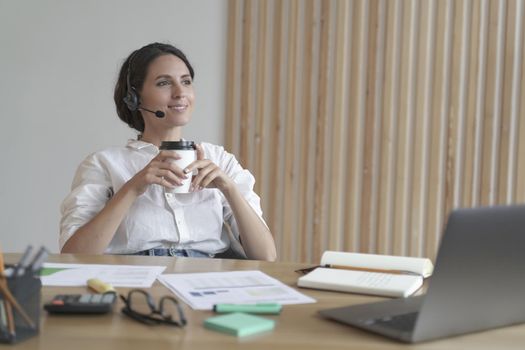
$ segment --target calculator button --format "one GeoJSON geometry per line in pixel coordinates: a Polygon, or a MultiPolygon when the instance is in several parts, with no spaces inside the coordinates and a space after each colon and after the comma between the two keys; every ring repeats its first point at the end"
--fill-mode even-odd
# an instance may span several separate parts
{"type": "Polygon", "coordinates": [[[115,299],[115,294],[113,293],[107,293],[109,294],[104,294],[102,298],[102,302],[111,304],[115,299]]]}
{"type": "Polygon", "coordinates": [[[68,295],[70,296],[65,296],[65,298],[63,299],[65,303],[71,303],[76,302],[79,297],[79,295],[68,295]]]}
{"type": "Polygon", "coordinates": [[[100,302],[102,299],[102,294],[94,294],[91,299],[91,303],[100,303],[100,302]]]}
{"type": "Polygon", "coordinates": [[[80,303],[89,303],[91,300],[91,295],[89,294],[83,294],[78,301],[80,303]]]}

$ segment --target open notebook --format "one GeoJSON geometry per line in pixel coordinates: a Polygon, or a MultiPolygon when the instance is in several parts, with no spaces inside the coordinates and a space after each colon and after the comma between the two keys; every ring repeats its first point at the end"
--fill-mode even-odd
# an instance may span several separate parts
{"type": "Polygon", "coordinates": [[[423,279],[431,275],[433,270],[433,264],[429,259],[408,257],[328,251],[322,255],[321,265],[306,275],[299,278],[297,283],[299,287],[329,290],[394,297],[406,297],[411,295],[423,285],[423,279]]]}

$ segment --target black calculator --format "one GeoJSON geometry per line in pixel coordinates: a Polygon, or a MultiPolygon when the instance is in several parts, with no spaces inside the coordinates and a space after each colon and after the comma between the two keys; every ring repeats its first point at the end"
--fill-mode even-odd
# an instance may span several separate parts
{"type": "Polygon", "coordinates": [[[110,312],[113,308],[117,297],[115,292],[109,292],[102,294],[63,294],[57,295],[48,303],[44,304],[44,309],[50,313],[71,314],[102,314],[110,312]]]}

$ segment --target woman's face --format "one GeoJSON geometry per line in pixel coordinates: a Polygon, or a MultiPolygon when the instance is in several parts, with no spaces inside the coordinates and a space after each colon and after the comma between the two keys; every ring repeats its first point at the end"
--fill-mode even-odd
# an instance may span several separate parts
{"type": "Polygon", "coordinates": [[[183,126],[190,120],[193,109],[194,97],[193,82],[186,64],[177,56],[170,54],[166,54],[158,57],[151,62],[147,70],[146,76],[141,92],[140,90],[141,105],[145,108],[155,111],[159,110],[165,112],[165,117],[161,119],[148,112],[142,111],[146,124],[150,121],[155,119],[159,122],[167,123],[171,126],[183,126]]]}

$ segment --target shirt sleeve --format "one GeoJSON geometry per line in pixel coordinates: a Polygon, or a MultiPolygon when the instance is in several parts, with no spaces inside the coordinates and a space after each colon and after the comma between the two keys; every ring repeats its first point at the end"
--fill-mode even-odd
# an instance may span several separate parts
{"type": "MultiPolygon", "coordinates": [[[[254,191],[255,179],[249,170],[243,168],[233,154],[228,153],[223,147],[208,144],[204,144],[205,153],[207,149],[209,159],[215,162],[236,184],[242,195],[264,224],[267,225],[263,218],[263,214],[260,202],[260,198],[254,191]]],[[[239,238],[239,229],[231,208],[231,207],[223,195],[223,215],[224,221],[230,225],[232,232],[238,240],[239,238]]]]}
{"type": "Polygon", "coordinates": [[[97,213],[101,211],[107,202],[113,196],[113,191],[109,174],[104,168],[96,155],[90,155],[80,164],[77,170],[71,187],[71,191],[66,197],[62,203],[61,208],[61,218],[60,227],[59,246],[61,250],[69,238],[81,227],[93,218],[97,213]]]}

